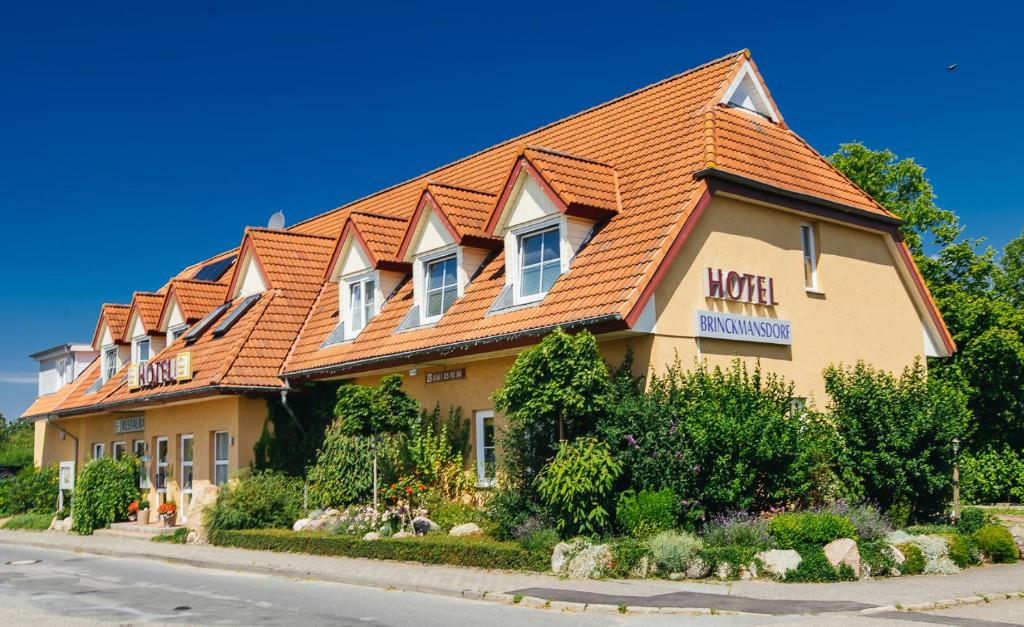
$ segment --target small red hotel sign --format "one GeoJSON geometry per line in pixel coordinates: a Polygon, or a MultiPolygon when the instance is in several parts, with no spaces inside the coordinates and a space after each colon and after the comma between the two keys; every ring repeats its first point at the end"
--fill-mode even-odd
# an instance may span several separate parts
{"type": "Polygon", "coordinates": [[[769,277],[715,268],[706,268],[705,275],[705,296],[709,298],[734,301],[769,306],[779,305],[775,299],[773,278],[769,277]]]}
{"type": "Polygon", "coordinates": [[[161,386],[170,383],[178,383],[192,380],[193,372],[191,361],[191,356],[189,352],[182,352],[172,357],[146,363],[140,369],[139,364],[130,364],[128,375],[128,385],[131,390],[161,386]]]}
{"type": "Polygon", "coordinates": [[[425,373],[425,382],[428,384],[444,382],[456,380],[461,380],[466,378],[466,372],[464,368],[458,368],[460,369],[447,370],[436,372],[429,372],[425,373]]]}

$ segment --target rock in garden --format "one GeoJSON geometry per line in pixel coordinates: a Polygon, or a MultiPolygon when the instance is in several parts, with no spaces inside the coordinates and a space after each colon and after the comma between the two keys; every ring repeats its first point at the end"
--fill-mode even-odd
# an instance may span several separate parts
{"type": "Polygon", "coordinates": [[[412,520],[413,529],[416,535],[425,535],[429,532],[436,532],[440,531],[439,525],[427,518],[422,516],[418,516],[412,520]]]}
{"type": "Polygon", "coordinates": [[[769,574],[777,577],[784,578],[786,573],[797,568],[802,561],[800,554],[794,550],[786,550],[775,549],[766,551],[757,554],[756,558],[762,562],[765,571],[769,574]]]}
{"type": "Polygon", "coordinates": [[[319,531],[324,529],[330,521],[327,518],[319,517],[309,520],[305,528],[306,531],[319,531]]]}
{"type": "Polygon", "coordinates": [[[464,523],[466,524],[459,525],[453,528],[448,532],[450,536],[462,537],[479,536],[484,535],[482,530],[476,523],[464,523]]]}
{"type": "Polygon", "coordinates": [[[727,562],[723,562],[718,564],[715,574],[718,579],[726,580],[731,578],[732,569],[732,565],[727,562]]]}
{"type": "Polygon", "coordinates": [[[59,531],[63,530],[63,521],[55,515],[51,522],[49,528],[51,530],[59,531]]]}
{"type": "Polygon", "coordinates": [[[73,525],[73,518],[69,516],[64,519],[62,525],[62,529],[66,532],[72,531],[73,525]]]}
{"type": "Polygon", "coordinates": [[[186,537],[186,544],[204,544],[203,540],[198,533],[194,530],[189,531],[186,537]]]}
{"type": "Polygon", "coordinates": [[[657,566],[649,555],[644,555],[638,562],[636,566],[629,573],[630,578],[643,579],[650,577],[657,572],[657,566]]]}
{"type": "Polygon", "coordinates": [[[293,531],[298,532],[307,530],[308,526],[311,522],[309,518],[304,518],[297,521],[293,524],[293,531]]]}
{"type": "Polygon", "coordinates": [[[207,484],[196,492],[190,500],[187,512],[187,528],[196,535],[196,539],[188,542],[200,544],[206,544],[208,541],[204,524],[203,523],[205,510],[212,506],[218,498],[220,490],[218,486],[207,484]]]}
{"type": "Polygon", "coordinates": [[[330,508],[325,510],[323,514],[325,517],[334,518],[340,516],[340,511],[334,508],[330,508]]]}
{"type": "Polygon", "coordinates": [[[551,559],[551,568],[553,573],[561,574],[571,556],[576,549],[576,545],[572,543],[559,542],[554,548],[551,559]]]}
{"type": "Polygon", "coordinates": [[[1020,555],[1024,556],[1024,526],[1015,525],[1010,527],[1009,526],[1009,531],[1014,540],[1020,555]]]}
{"type": "Polygon", "coordinates": [[[696,557],[688,564],[684,574],[687,579],[701,579],[707,577],[710,573],[710,567],[702,558],[696,557]]]}
{"type": "Polygon", "coordinates": [[[860,557],[856,542],[852,539],[848,538],[842,538],[834,541],[826,545],[823,550],[826,557],[832,566],[838,568],[840,564],[845,564],[851,568],[854,573],[860,573],[860,557]]]}
{"type": "Polygon", "coordinates": [[[369,532],[364,535],[362,539],[365,541],[372,541],[380,539],[380,534],[376,532],[369,532]]]}
{"type": "Polygon", "coordinates": [[[391,537],[394,538],[400,539],[402,538],[413,537],[414,534],[404,530],[393,534],[391,537]]]}
{"type": "Polygon", "coordinates": [[[601,578],[605,575],[612,561],[612,556],[609,544],[589,545],[579,550],[568,563],[565,574],[571,578],[601,578]]]}

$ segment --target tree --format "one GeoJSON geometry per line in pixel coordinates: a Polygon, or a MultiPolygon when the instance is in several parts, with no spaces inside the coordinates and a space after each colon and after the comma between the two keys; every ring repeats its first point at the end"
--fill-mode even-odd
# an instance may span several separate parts
{"type": "Polygon", "coordinates": [[[407,395],[401,388],[402,379],[401,375],[393,374],[382,378],[379,385],[374,387],[349,384],[338,387],[335,413],[339,421],[338,429],[342,434],[370,439],[373,453],[373,491],[374,507],[376,510],[379,490],[378,477],[378,445],[380,436],[406,433],[419,416],[419,406],[416,400],[407,395]]]}
{"type": "Polygon", "coordinates": [[[556,452],[560,442],[591,434],[594,430],[598,418],[606,410],[609,387],[609,375],[593,335],[586,330],[572,336],[561,329],[556,329],[535,346],[523,351],[506,374],[504,386],[494,393],[495,408],[506,416],[507,426],[502,442],[504,464],[510,478],[526,490],[531,490],[537,473],[556,452]]]}
{"type": "Polygon", "coordinates": [[[33,462],[33,447],[34,429],[31,423],[18,419],[8,423],[0,413],[0,466],[19,467],[31,466],[33,462]]]}

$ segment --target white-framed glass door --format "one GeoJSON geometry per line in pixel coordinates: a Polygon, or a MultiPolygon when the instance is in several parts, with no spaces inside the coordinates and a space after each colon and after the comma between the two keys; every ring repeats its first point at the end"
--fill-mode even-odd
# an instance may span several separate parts
{"type": "Polygon", "coordinates": [[[168,441],[167,437],[158,437],[156,441],[156,471],[157,491],[165,494],[167,489],[167,485],[168,449],[168,441]]]}
{"type": "Polygon", "coordinates": [[[149,465],[148,460],[144,459],[146,455],[146,445],[144,439],[135,439],[133,442],[133,451],[135,455],[139,460],[139,468],[138,487],[141,489],[149,489],[149,472],[148,474],[149,465]]]}
{"type": "Polygon", "coordinates": [[[230,440],[228,432],[216,432],[214,435],[214,484],[218,486],[226,484],[228,479],[229,449],[230,440]]]}
{"type": "Polygon", "coordinates": [[[494,486],[496,465],[496,440],[493,410],[479,410],[474,413],[475,423],[474,427],[475,433],[476,464],[477,468],[478,486],[494,486]]]}
{"type": "Polygon", "coordinates": [[[193,471],[194,457],[193,434],[181,435],[180,446],[180,457],[181,479],[180,488],[181,494],[180,517],[183,522],[187,520],[186,514],[193,489],[193,471]]]}
{"type": "Polygon", "coordinates": [[[112,443],[112,457],[116,460],[120,460],[125,454],[127,445],[126,441],[116,441],[112,443]]]}

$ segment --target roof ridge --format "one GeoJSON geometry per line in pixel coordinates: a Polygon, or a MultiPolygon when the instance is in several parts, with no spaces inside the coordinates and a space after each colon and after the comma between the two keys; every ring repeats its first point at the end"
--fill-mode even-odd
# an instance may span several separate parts
{"type": "MultiPolygon", "coordinates": [[[[407,222],[408,220],[404,218],[400,218],[395,216],[390,216],[378,214],[366,211],[350,211],[350,217],[353,216],[358,215],[381,219],[394,221],[399,222],[407,222]]],[[[329,239],[335,239],[334,237],[329,239]]]]}
{"type": "Polygon", "coordinates": [[[436,186],[483,195],[492,196],[497,196],[496,193],[484,191],[464,186],[446,183],[430,179],[428,179],[426,185],[427,186],[436,186]]]}
{"type": "Polygon", "coordinates": [[[180,278],[182,279],[172,279],[169,283],[190,283],[205,286],[211,286],[226,287],[226,284],[221,283],[217,281],[210,281],[200,280],[192,278],[188,279],[180,278]]]}
{"type": "Polygon", "coordinates": [[[303,232],[298,232],[287,229],[271,229],[264,227],[246,227],[246,233],[264,233],[284,235],[322,239],[332,241],[337,238],[329,236],[303,232]]]}
{"type": "Polygon", "coordinates": [[[521,141],[525,137],[598,110],[658,87],[738,56],[749,57],[750,51],[745,48],[711,60],[697,66],[611,99],[530,130],[511,138],[497,143],[450,162],[446,163],[420,174],[395,183],[391,185],[347,202],[323,213],[299,221],[287,228],[289,230],[338,211],[344,210],[357,203],[365,201],[445,169],[501,147],[521,141]]]}
{"type": "Polygon", "coordinates": [[[526,145],[523,150],[532,150],[576,160],[609,168],[614,170],[616,168],[608,163],[599,161],[594,159],[577,155],[563,151],[552,149],[546,147],[533,145],[526,145]]]}

